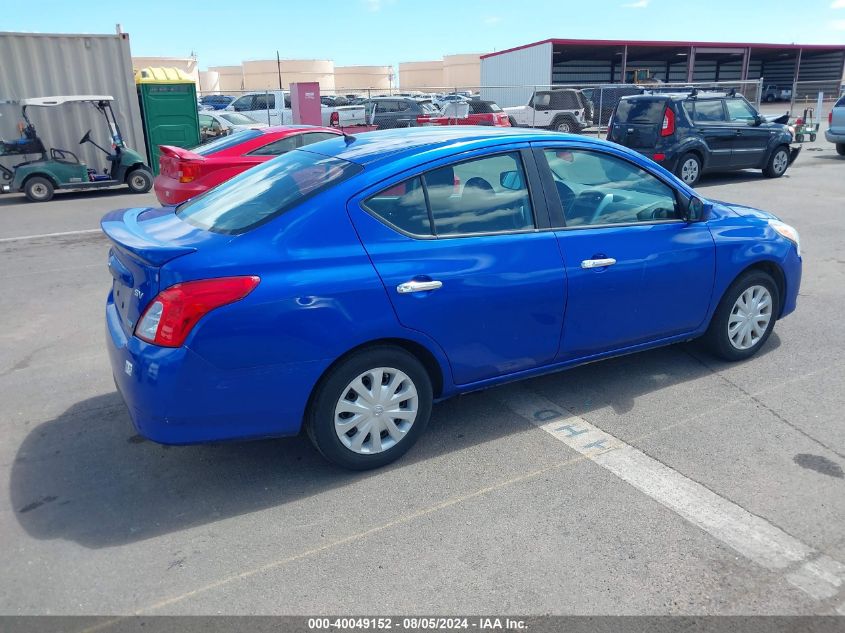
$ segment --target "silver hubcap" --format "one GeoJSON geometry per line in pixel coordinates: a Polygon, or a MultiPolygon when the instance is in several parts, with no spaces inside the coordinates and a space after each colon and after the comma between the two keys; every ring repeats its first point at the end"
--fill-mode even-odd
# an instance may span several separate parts
{"type": "Polygon", "coordinates": [[[772,296],[766,287],[758,285],[754,285],[746,289],[737,299],[732,309],[728,322],[728,335],[732,345],[738,350],[747,350],[757,345],[765,333],[772,318],[772,296]]]}
{"type": "Polygon", "coordinates": [[[131,180],[134,189],[140,189],[144,187],[146,182],[144,177],[135,175],[131,180]]]}
{"type": "Polygon", "coordinates": [[[788,157],[785,151],[781,150],[782,151],[777,152],[773,160],[773,169],[775,173],[779,174],[783,173],[786,169],[788,161],[788,157]]]}
{"type": "Polygon", "coordinates": [[[569,124],[564,122],[557,125],[557,131],[567,133],[571,131],[570,125],[569,124]]]}
{"type": "Polygon", "coordinates": [[[681,176],[683,181],[688,184],[693,183],[698,179],[699,171],[699,167],[698,163],[695,159],[689,158],[683,164],[681,170],[681,176]]]}
{"type": "Polygon", "coordinates": [[[336,435],[349,450],[359,454],[375,454],[391,449],[407,435],[413,425],[418,413],[418,393],[410,377],[399,369],[380,367],[364,372],[355,378],[345,389],[336,406],[334,419],[336,435]]]}
{"type": "Polygon", "coordinates": [[[31,193],[36,197],[41,198],[47,196],[47,187],[40,183],[36,183],[38,184],[33,185],[31,189],[31,193]]]}

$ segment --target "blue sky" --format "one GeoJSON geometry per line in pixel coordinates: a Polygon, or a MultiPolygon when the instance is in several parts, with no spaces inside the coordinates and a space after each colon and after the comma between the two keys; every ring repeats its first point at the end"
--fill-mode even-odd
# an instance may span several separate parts
{"type": "Polygon", "coordinates": [[[550,37],[600,39],[684,40],[845,44],[845,0],[707,0],[687,4],[676,0],[517,0],[271,0],[205,2],[148,0],[139,3],[78,0],[31,0],[17,10],[5,10],[0,28],[9,31],[30,31],[76,33],[112,33],[117,22],[130,34],[133,56],[183,56],[196,52],[201,69],[211,65],[239,64],[244,59],[273,59],[277,48],[283,58],[332,59],[337,65],[368,64],[388,65],[404,61],[438,59],[445,54],[494,51],[550,37]],[[680,6],[707,7],[686,15],[680,6]]]}

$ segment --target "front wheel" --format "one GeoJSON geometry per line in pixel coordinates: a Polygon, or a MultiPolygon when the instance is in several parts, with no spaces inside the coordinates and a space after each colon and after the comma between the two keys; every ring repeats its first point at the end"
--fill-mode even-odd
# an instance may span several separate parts
{"type": "Polygon", "coordinates": [[[152,188],[153,182],[152,174],[146,168],[137,168],[128,173],[126,180],[126,184],[133,193],[146,193],[152,188]]]}
{"type": "Polygon", "coordinates": [[[433,397],[431,381],[423,365],[413,356],[400,348],[380,346],[356,353],[343,360],[326,375],[317,388],[306,416],[306,430],[313,444],[326,459],[345,468],[363,470],[381,467],[401,457],[418,439],[427,425],[431,413],[433,397]]]}
{"type": "Polygon", "coordinates": [[[678,163],[676,174],[684,183],[691,187],[695,185],[700,180],[702,169],[701,161],[698,156],[692,153],[688,153],[683,155],[678,163]]]}
{"type": "Polygon", "coordinates": [[[756,353],[764,344],[772,332],[780,306],[780,299],[777,285],[769,274],[759,270],[752,270],[742,275],[729,287],[715,312],[705,337],[712,352],[725,360],[736,361],[748,358],[756,353]]]}
{"type": "Polygon", "coordinates": [[[786,172],[789,162],[789,154],[787,148],[782,146],[775,149],[763,171],[765,176],[771,178],[776,178],[780,177],[786,172]]]}
{"type": "Polygon", "coordinates": [[[559,117],[555,119],[550,127],[551,130],[562,133],[576,133],[580,131],[581,127],[570,118],[566,117],[559,117]]]}

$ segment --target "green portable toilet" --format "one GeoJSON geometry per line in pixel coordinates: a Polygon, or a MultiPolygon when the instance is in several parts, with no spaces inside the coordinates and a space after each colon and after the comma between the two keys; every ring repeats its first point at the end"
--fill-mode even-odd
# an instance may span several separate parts
{"type": "Polygon", "coordinates": [[[139,100],[149,164],[155,174],[159,174],[159,145],[168,145],[191,149],[200,143],[200,136],[196,89],[194,81],[184,72],[175,68],[155,68],[149,67],[135,71],[135,79],[139,100]]]}

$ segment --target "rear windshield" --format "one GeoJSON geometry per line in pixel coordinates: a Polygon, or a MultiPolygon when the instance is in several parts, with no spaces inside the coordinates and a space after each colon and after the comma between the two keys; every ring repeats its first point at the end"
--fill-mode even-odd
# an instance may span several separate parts
{"type": "Polygon", "coordinates": [[[658,124],[662,123],[666,103],[664,100],[624,99],[618,103],[614,118],[616,123],[647,123],[658,124]]]}
{"type": "Polygon", "coordinates": [[[262,131],[253,129],[241,131],[230,135],[220,137],[211,141],[201,145],[192,150],[195,154],[206,156],[222,150],[228,149],[261,135],[262,131]]]}
{"type": "Polygon", "coordinates": [[[229,234],[243,233],[281,214],[314,195],[358,173],[362,168],[354,163],[301,150],[294,150],[244,172],[198,197],[188,201],[178,207],[176,213],[182,219],[205,230],[229,234]]]}
{"type": "Polygon", "coordinates": [[[469,101],[470,111],[474,114],[482,114],[498,112],[502,112],[502,110],[495,102],[485,101],[469,101]]]}

